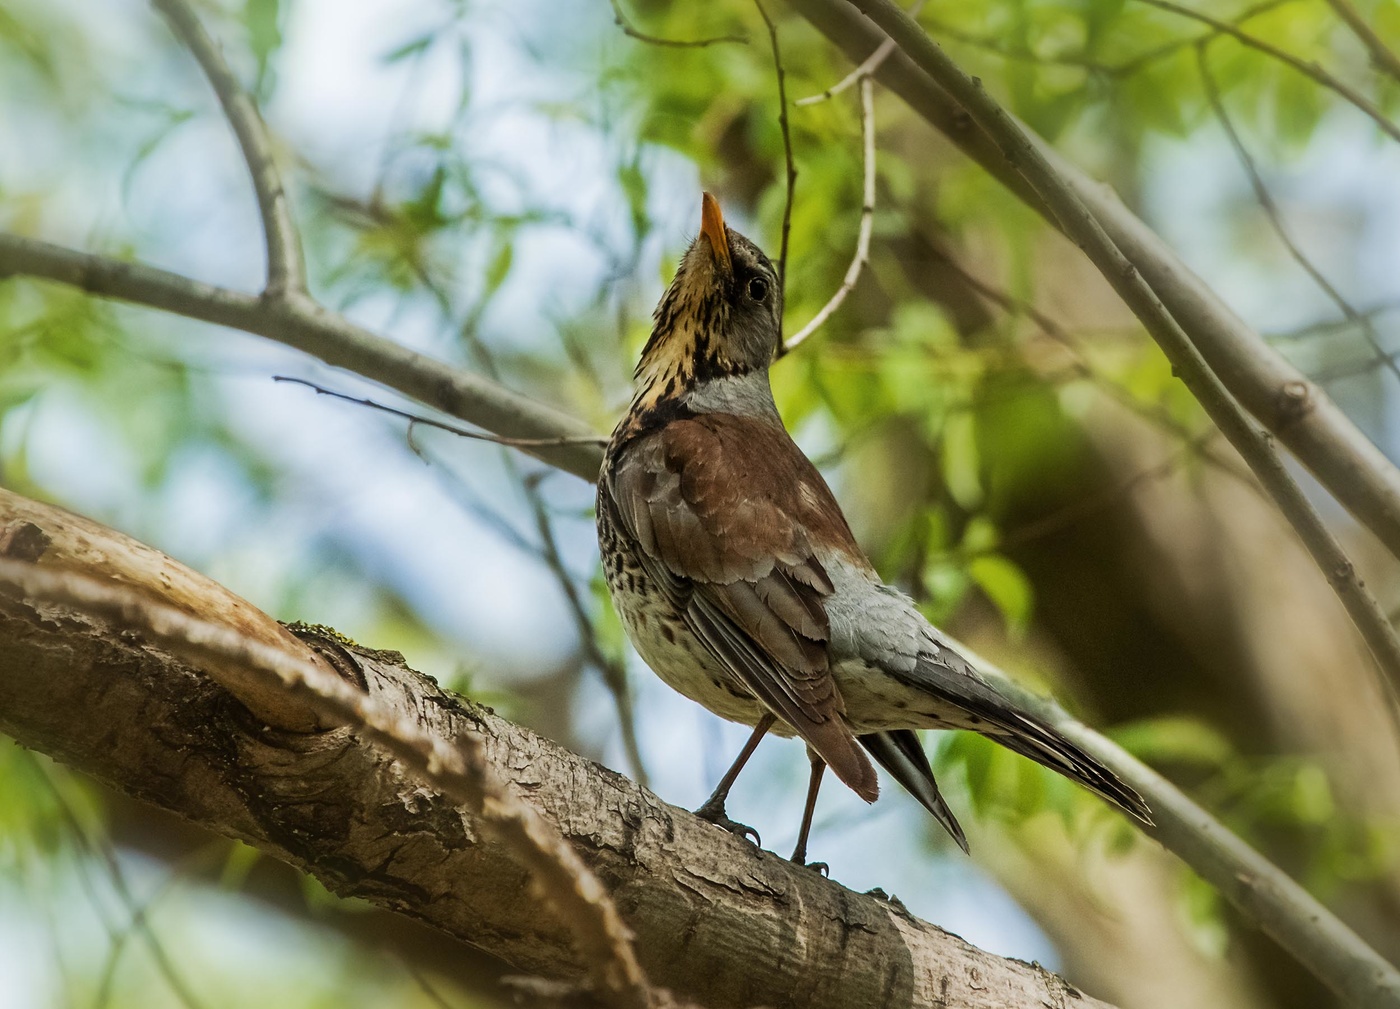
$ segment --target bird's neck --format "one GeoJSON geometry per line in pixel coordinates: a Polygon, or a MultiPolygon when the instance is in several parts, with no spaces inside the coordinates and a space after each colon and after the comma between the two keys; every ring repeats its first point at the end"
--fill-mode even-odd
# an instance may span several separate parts
{"type": "Polygon", "coordinates": [[[782,423],[771,390],[767,368],[700,379],[681,371],[659,370],[654,372],[643,370],[639,377],[638,388],[630,409],[614,434],[614,440],[624,440],[678,419],[713,413],[723,413],[765,421],[781,427],[782,423]]]}

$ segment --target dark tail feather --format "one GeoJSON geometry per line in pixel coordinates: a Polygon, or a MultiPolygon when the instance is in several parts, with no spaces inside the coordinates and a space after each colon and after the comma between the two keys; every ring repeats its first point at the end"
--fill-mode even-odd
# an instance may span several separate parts
{"type": "Polygon", "coordinates": [[[859,736],[859,741],[881,766],[917,799],[947,831],[966,854],[970,852],[962,828],[940,793],[926,756],[915,732],[911,730],[892,730],[859,736]]]}
{"type": "Polygon", "coordinates": [[[1097,759],[1087,753],[1056,730],[1033,716],[1019,712],[1008,712],[1004,710],[993,719],[1003,732],[985,732],[989,737],[1002,746],[1054,770],[1089,789],[1144,823],[1153,824],[1148,806],[1136,790],[1122,781],[1097,759]]]}
{"type": "Polygon", "coordinates": [[[972,717],[959,725],[977,731],[1003,746],[1059,773],[1084,786],[1146,824],[1152,824],[1149,808],[1140,795],[1100,762],[1041,719],[1016,707],[985,681],[965,659],[950,647],[943,646],[938,656],[923,656],[905,682],[956,704],[972,717]]]}

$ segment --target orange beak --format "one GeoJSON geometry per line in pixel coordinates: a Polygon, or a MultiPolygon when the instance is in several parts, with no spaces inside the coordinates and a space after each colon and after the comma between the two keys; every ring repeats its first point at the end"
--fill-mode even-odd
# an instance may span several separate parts
{"type": "Polygon", "coordinates": [[[708,240],[715,258],[721,264],[726,272],[733,272],[726,230],[718,202],[712,194],[704,192],[702,198],[702,219],[700,231],[708,240]]]}

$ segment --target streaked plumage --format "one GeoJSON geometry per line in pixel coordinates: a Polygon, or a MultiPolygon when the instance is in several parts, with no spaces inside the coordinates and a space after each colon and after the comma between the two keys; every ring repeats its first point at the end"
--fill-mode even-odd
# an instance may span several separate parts
{"type": "MultiPolygon", "coordinates": [[[[778,346],[782,298],[773,266],[756,246],[723,224],[716,203],[706,194],[701,229],[655,313],[655,326],[637,367],[637,395],[609,443],[598,492],[598,527],[606,581],[628,633],[644,660],[671,686],[725,718],[754,726],[771,712],[774,732],[803,737],[816,766],[800,851],[823,762],[868,802],[879,794],[872,757],[916,796],[965,849],[962,831],[940,794],[913,729],[970,728],[1072,778],[1142,819],[1148,814],[1139,796],[1093,759],[1034,716],[1011,707],[926,621],[906,596],[883,584],[856,542],[826,482],[787,434],[772,398],[767,372],[778,346]]],[[[733,828],[722,813],[725,787],[706,810],[733,828]]]]}

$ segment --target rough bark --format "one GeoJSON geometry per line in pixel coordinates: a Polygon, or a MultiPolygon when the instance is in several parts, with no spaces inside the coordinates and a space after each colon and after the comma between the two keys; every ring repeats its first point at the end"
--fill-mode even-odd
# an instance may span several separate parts
{"type": "MultiPolygon", "coordinates": [[[[436,927],[537,974],[571,980],[584,972],[567,933],[534,896],[527,874],[460,809],[445,801],[348,728],[295,731],[271,727],[203,673],[125,627],[94,615],[5,592],[0,601],[0,729],[23,743],[216,832],[238,838],[313,874],[334,892],[362,897],[436,927]]],[[[403,664],[397,653],[335,648],[351,657],[373,700],[448,741],[477,733],[497,774],[560,829],[604,881],[635,935],[637,952],[653,981],[709,1006],[933,1006],[985,1007],[1102,1006],[1036,966],[995,957],[907,914],[897,903],[853,892],[667,805],[629,780],[441,689],[403,664]]],[[[110,575],[114,558],[161,556],[86,520],[0,492],[0,552],[45,564],[110,575]]],[[[179,606],[207,619],[219,619],[233,607],[254,630],[271,619],[166,557],[160,565],[127,564],[127,585],[161,599],[166,584],[180,585],[179,606]],[[153,583],[129,577],[138,569],[153,572],[153,583]]]]}

